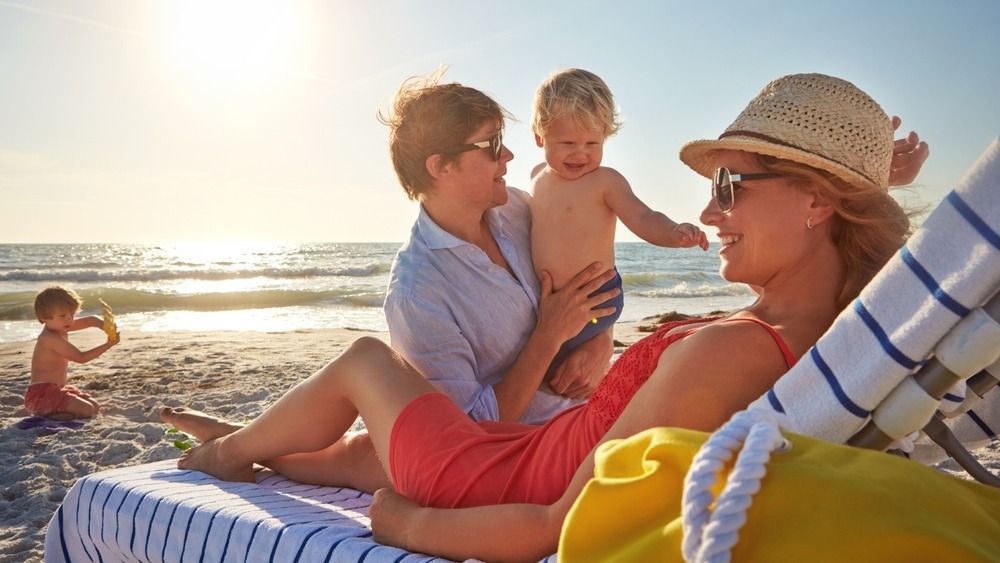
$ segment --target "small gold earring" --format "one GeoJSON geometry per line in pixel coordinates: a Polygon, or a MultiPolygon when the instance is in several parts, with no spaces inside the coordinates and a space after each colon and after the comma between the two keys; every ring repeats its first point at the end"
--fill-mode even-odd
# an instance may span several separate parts
{"type": "Polygon", "coordinates": [[[814,227],[813,221],[812,217],[808,217],[806,221],[806,225],[807,229],[812,230],[814,227]]]}

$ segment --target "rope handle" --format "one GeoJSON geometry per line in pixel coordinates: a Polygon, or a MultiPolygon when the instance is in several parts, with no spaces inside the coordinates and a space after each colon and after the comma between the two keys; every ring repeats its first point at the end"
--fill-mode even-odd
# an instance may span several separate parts
{"type": "Polygon", "coordinates": [[[737,541],[739,531],[746,521],[746,511],[752,503],[752,497],[759,491],[761,479],[765,476],[771,453],[777,450],[786,451],[791,445],[781,434],[782,421],[780,415],[770,410],[744,410],[736,414],[707,440],[693,459],[691,467],[685,479],[682,502],[683,541],[682,550],[685,560],[691,562],[724,563],[730,561],[730,551],[737,541]],[[725,465],[742,446],[730,476],[717,500],[713,498],[711,490],[725,465]],[[715,509],[711,508],[714,499],[715,509]]]}

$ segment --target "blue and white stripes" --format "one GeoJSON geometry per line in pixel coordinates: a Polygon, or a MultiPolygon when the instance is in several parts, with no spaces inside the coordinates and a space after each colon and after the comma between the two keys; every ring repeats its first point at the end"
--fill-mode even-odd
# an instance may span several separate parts
{"type": "MultiPolygon", "coordinates": [[[[45,559],[47,563],[148,561],[157,562],[214,562],[323,563],[327,562],[416,563],[444,560],[381,545],[373,541],[368,512],[372,496],[350,489],[300,484],[268,470],[259,471],[256,484],[222,482],[203,473],[176,469],[175,459],[95,473],[79,480],[68,493],[49,523],[45,544],[45,559]]],[[[542,563],[556,563],[554,554],[542,563]]]]}
{"type": "MultiPolygon", "coordinates": [[[[785,413],[794,431],[837,442],[846,441],[866,420],[871,410],[906,376],[922,364],[940,339],[965,315],[988,299],[1000,286],[1000,139],[995,141],[958,186],[927,219],[911,239],[841,315],[814,347],[766,394],[751,406],[785,413]]],[[[974,414],[988,427],[994,415],[1000,419],[1000,402],[993,392],[974,414]]]]}
{"type": "Polygon", "coordinates": [[[50,522],[46,538],[46,562],[192,561],[331,562],[393,561],[420,562],[435,559],[374,543],[368,524],[369,495],[348,489],[299,484],[269,471],[261,471],[256,484],[221,482],[202,473],[176,469],[174,460],[123,468],[84,477],[75,484],[50,522]]]}

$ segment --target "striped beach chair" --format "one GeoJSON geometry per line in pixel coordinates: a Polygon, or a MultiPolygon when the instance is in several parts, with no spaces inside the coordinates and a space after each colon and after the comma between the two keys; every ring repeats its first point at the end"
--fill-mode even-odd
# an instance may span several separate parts
{"type": "Polygon", "coordinates": [[[967,444],[982,446],[996,439],[1000,424],[1000,393],[992,392],[1000,377],[1000,297],[996,297],[1000,284],[1000,139],[994,141],[959,185],[943,201],[905,245],[815,345],[766,395],[750,406],[783,414],[789,430],[829,441],[879,449],[898,444],[923,463],[941,460],[942,452],[925,437],[912,444],[910,435],[928,425],[940,434],[954,434],[967,444]]]}

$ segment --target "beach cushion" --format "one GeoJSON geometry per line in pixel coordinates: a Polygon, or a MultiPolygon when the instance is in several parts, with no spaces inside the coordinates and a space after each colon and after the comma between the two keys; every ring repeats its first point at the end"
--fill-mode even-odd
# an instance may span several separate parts
{"type": "MultiPolygon", "coordinates": [[[[176,459],[94,473],[77,481],[50,521],[45,543],[45,561],[51,563],[78,561],[169,561],[234,562],[251,561],[288,563],[303,562],[399,562],[414,563],[444,560],[374,543],[367,513],[373,497],[352,489],[301,484],[266,469],[257,473],[257,484],[224,482],[200,472],[176,469],[176,459]]],[[[545,562],[555,563],[554,555],[545,562]]]]}
{"type": "Polygon", "coordinates": [[[307,485],[291,481],[266,469],[258,472],[256,484],[223,482],[199,472],[177,469],[175,459],[92,474],[77,481],[50,522],[45,545],[46,561],[274,561],[281,562],[400,561],[416,563],[434,558],[410,554],[396,548],[379,545],[372,540],[368,517],[371,496],[351,489],[307,485]]]}

